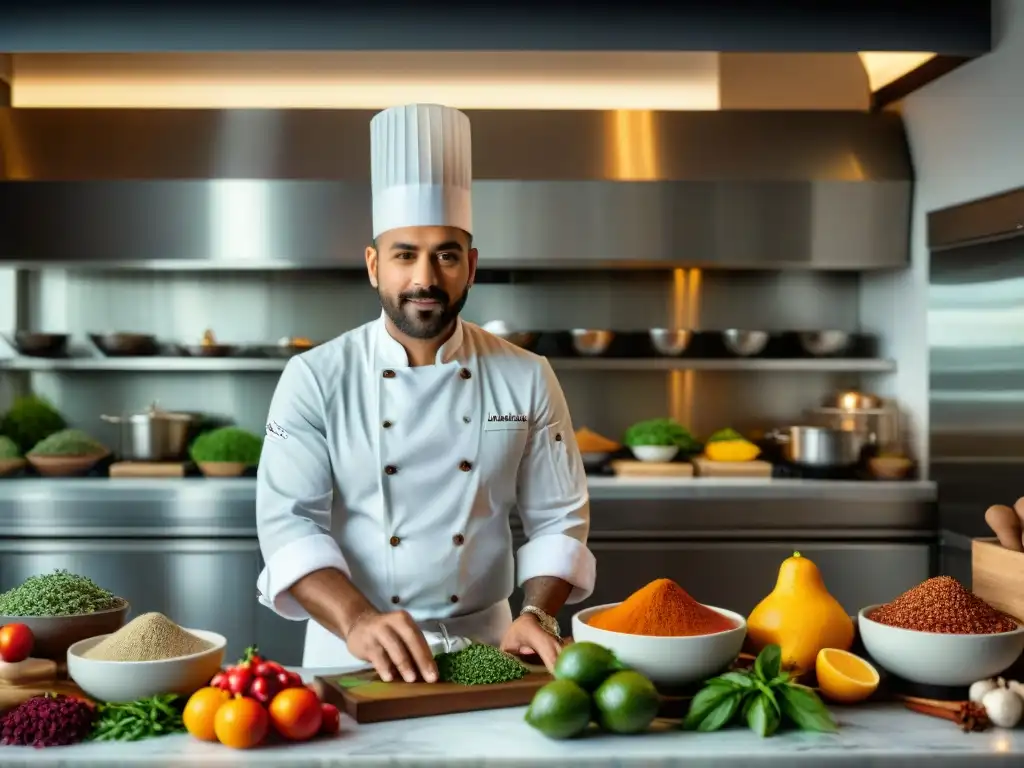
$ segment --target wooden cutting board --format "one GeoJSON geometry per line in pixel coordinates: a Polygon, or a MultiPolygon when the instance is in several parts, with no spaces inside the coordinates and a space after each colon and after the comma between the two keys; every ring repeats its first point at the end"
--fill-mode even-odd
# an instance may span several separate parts
{"type": "Polygon", "coordinates": [[[186,464],[182,462],[177,463],[169,462],[136,462],[126,461],[112,464],[109,470],[110,477],[133,477],[142,478],[165,477],[184,477],[186,473],[186,464]]]}
{"type": "Polygon", "coordinates": [[[628,477],[692,477],[694,473],[694,468],[692,464],[684,462],[647,462],[632,460],[617,460],[610,463],[611,467],[617,476],[628,477]]]}
{"type": "Polygon", "coordinates": [[[773,466],[768,462],[756,460],[747,462],[726,462],[712,461],[702,457],[697,457],[692,460],[698,476],[703,477],[726,478],[768,478],[772,476],[773,466]]]}
{"type": "Polygon", "coordinates": [[[90,700],[75,683],[69,680],[56,680],[48,682],[40,682],[15,686],[9,685],[0,685],[0,713],[4,713],[37,696],[42,696],[48,693],[63,694],[80,698],[90,700]]]}
{"type": "Polygon", "coordinates": [[[553,679],[543,668],[531,666],[531,673],[520,680],[502,684],[469,686],[450,683],[426,683],[382,682],[374,671],[356,672],[338,676],[318,677],[324,699],[352,717],[357,723],[369,723],[529,705],[536,691],[553,679]]]}

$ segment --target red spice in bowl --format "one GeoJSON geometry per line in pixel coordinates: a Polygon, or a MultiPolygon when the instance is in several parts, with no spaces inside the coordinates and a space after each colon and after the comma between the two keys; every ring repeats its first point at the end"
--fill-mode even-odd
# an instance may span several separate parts
{"type": "Polygon", "coordinates": [[[620,604],[596,614],[587,621],[590,626],[608,631],[641,636],[675,637],[708,635],[735,629],[737,625],[733,620],[696,601],[676,583],[668,579],[658,579],[636,592],[620,604]]]}
{"type": "Polygon", "coordinates": [[[1011,632],[1018,628],[1018,622],[990,606],[964,587],[954,577],[940,576],[929,579],[901,595],[893,601],[874,610],[867,618],[878,623],[897,628],[930,633],[972,635],[984,635],[1011,632]]]}

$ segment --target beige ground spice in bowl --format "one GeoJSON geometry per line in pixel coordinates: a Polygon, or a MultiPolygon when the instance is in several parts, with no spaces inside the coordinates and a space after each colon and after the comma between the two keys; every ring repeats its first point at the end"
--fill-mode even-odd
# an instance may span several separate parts
{"type": "Polygon", "coordinates": [[[115,633],[83,640],[67,649],[68,676],[91,697],[105,702],[125,702],[165,693],[188,695],[202,687],[219,671],[223,663],[226,641],[222,635],[204,630],[183,628],[161,613],[149,613],[138,616],[115,633]]]}
{"type": "Polygon", "coordinates": [[[83,652],[82,657],[101,661],[130,662],[161,661],[183,657],[209,650],[213,646],[210,642],[182,628],[161,613],[152,612],[138,616],[119,630],[83,652]]]}

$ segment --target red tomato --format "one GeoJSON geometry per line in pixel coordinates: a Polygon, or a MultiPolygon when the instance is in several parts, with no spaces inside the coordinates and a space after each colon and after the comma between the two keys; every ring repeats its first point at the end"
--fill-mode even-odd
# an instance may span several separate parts
{"type": "Polygon", "coordinates": [[[21,662],[29,657],[34,643],[34,637],[28,626],[16,623],[3,626],[0,630],[0,660],[9,663],[21,662]]]}
{"type": "Polygon", "coordinates": [[[332,735],[338,733],[340,729],[340,712],[334,705],[327,703],[321,704],[322,722],[320,730],[320,734],[332,735]]]}
{"type": "Polygon", "coordinates": [[[247,690],[253,678],[251,670],[245,667],[236,667],[227,674],[228,689],[231,693],[238,694],[244,694],[247,690]]]}

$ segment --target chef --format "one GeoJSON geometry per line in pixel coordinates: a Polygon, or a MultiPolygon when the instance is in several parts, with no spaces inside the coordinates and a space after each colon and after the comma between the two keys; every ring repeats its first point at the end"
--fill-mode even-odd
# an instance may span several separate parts
{"type": "Polygon", "coordinates": [[[472,243],[470,122],[463,112],[434,104],[385,109],[370,121],[374,242],[365,250],[368,276],[382,303],[381,317],[289,360],[273,395],[257,483],[257,528],[265,567],[257,580],[261,602],[289,620],[308,620],[303,666],[340,668],[373,665],[383,679],[436,680],[437,632],[497,645],[514,654],[539,656],[550,670],[560,649],[560,628],[553,617],[564,604],[586,600],[595,585],[595,558],[588,548],[589,504],[586,480],[564,396],[547,360],[519,348],[459,318],[476,274],[477,252],[472,243]],[[516,509],[529,542],[519,549],[516,574],[509,516],[516,509]],[[508,601],[516,583],[523,587],[525,601],[514,618],[508,601]]]}

